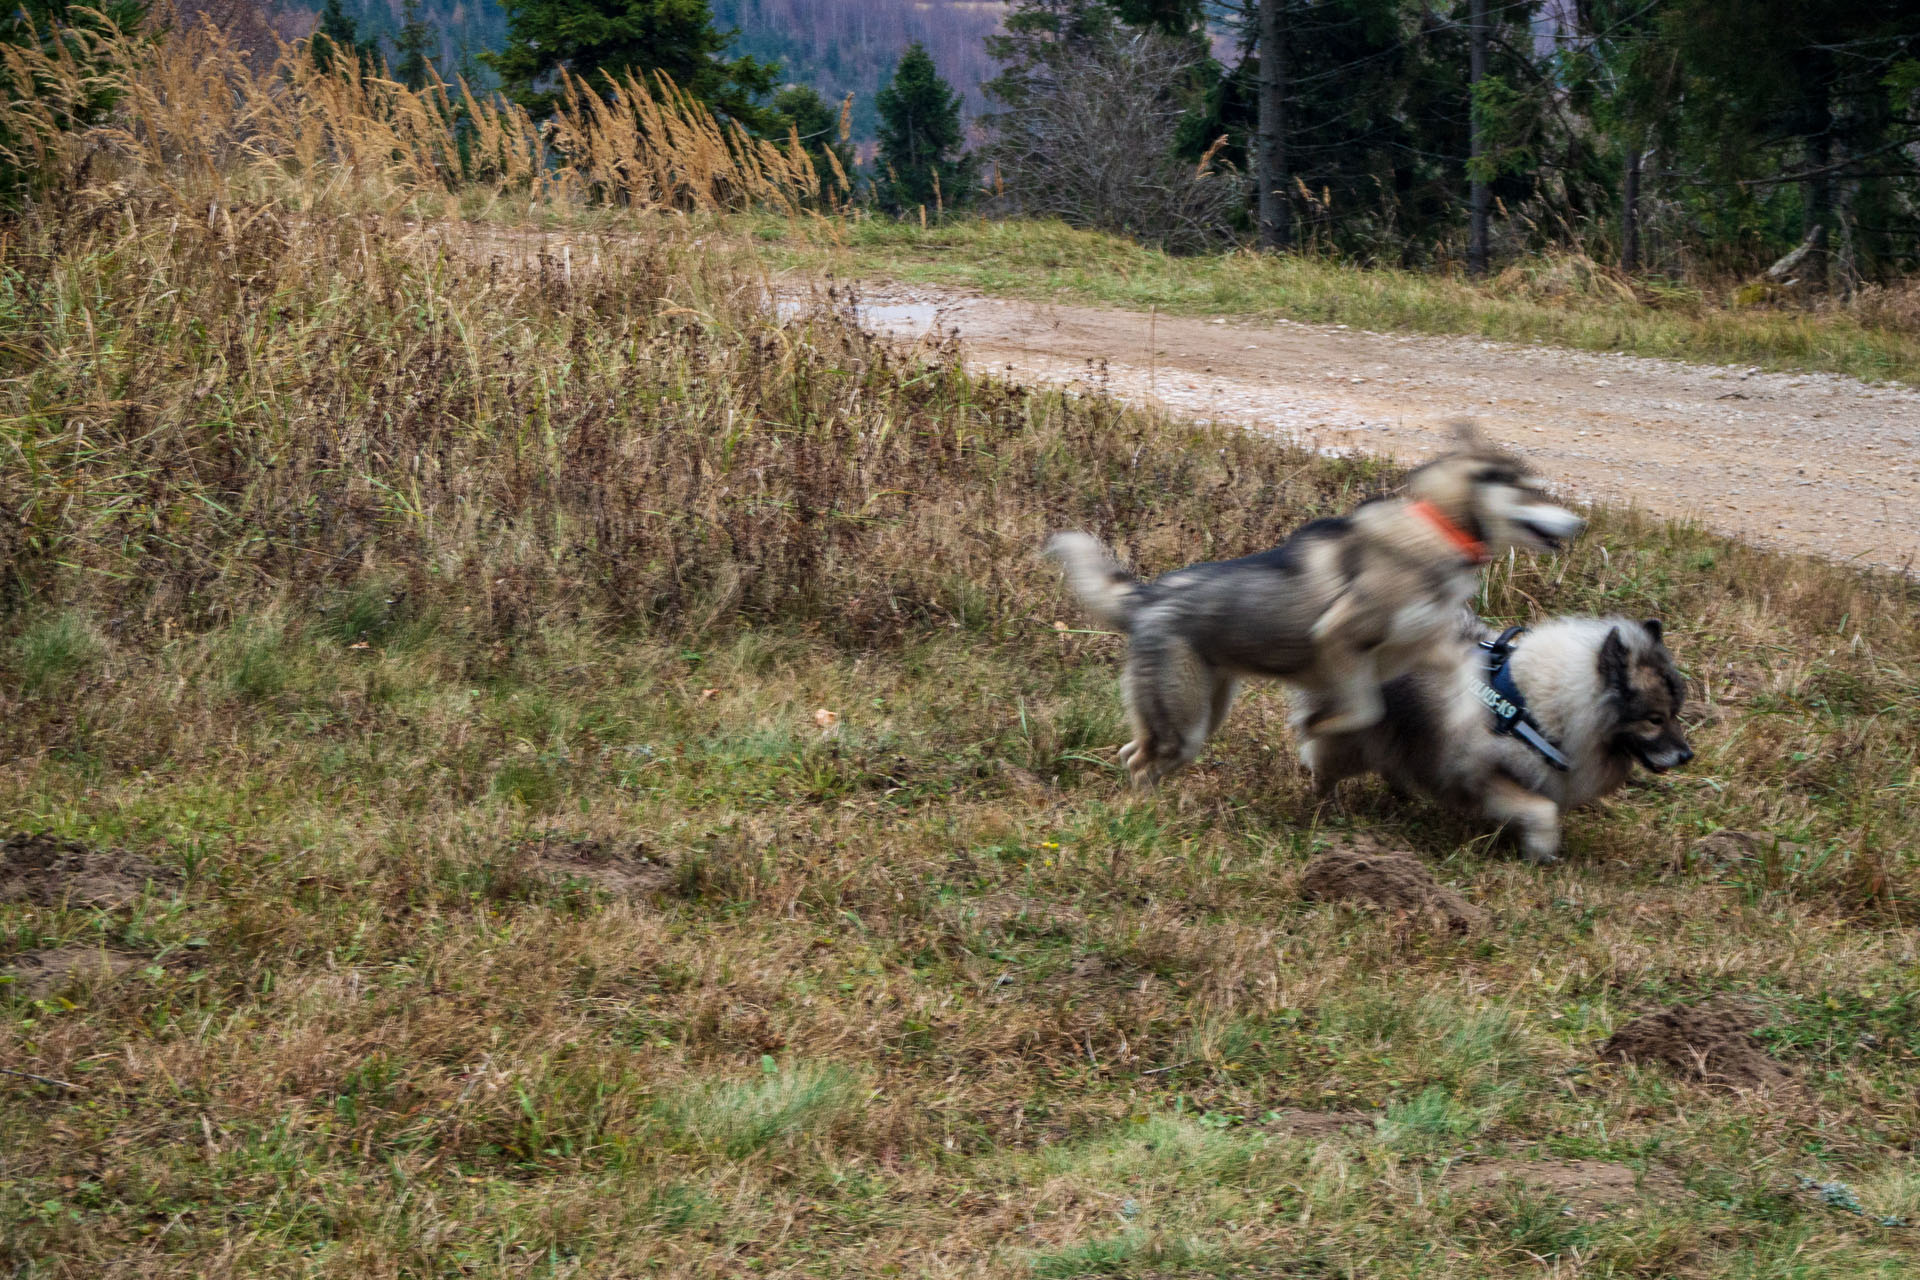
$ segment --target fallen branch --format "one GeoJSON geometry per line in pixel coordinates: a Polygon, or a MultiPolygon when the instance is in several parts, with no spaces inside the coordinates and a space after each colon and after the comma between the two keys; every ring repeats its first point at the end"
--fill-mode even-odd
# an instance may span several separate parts
{"type": "Polygon", "coordinates": [[[84,1086],[31,1072],[8,1068],[0,1067],[0,1074],[4,1074],[27,1079],[75,1092],[85,1092],[84,1086]]]}
{"type": "Polygon", "coordinates": [[[1786,280],[1808,257],[1824,244],[1824,227],[1816,224],[1798,247],[1777,261],[1765,271],[1764,278],[1776,281],[1786,280]]]}

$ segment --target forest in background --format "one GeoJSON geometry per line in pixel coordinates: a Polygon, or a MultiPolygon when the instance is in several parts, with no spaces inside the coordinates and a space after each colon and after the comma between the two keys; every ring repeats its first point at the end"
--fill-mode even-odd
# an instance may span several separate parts
{"type": "MultiPolygon", "coordinates": [[[[783,81],[807,85],[836,101],[854,93],[853,137],[871,141],[878,125],[873,100],[908,44],[922,42],[961,95],[970,119],[987,109],[980,86],[993,76],[994,65],[983,42],[997,27],[1008,6],[1000,0],[928,0],[904,5],[886,0],[712,0],[715,22],[722,30],[739,30],[734,51],[781,65],[783,81]]],[[[506,41],[507,19],[497,0],[421,0],[421,14],[438,36],[440,65],[449,72],[467,67],[485,81],[487,73],[471,61],[482,51],[500,49],[506,41]]],[[[369,34],[390,46],[404,23],[403,0],[344,0],[343,9],[369,34]]],[[[312,26],[318,10],[294,4],[277,25],[301,34],[312,26]]]]}
{"type": "MultiPolygon", "coordinates": [[[[1254,240],[1409,268],[1485,265],[1555,250],[1674,280],[1751,279],[1799,245],[1808,251],[1741,295],[1747,303],[1776,303],[1789,290],[1842,293],[1910,271],[1920,248],[1920,14],[1864,0],[1452,0],[1034,0],[893,5],[861,0],[713,0],[714,59],[756,67],[732,109],[747,126],[779,137],[797,125],[826,176],[828,136],[845,129],[843,160],[866,163],[849,193],[902,213],[899,177],[876,152],[880,92],[908,46],[919,42],[958,103],[959,153],[938,161],[948,179],[937,213],[977,203],[990,214],[1054,218],[1190,253],[1254,240]],[[1271,64],[1282,112],[1273,153],[1260,148],[1263,81],[1271,64]],[[781,86],[801,85],[815,97],[775,104],[781,86]],[[957,190],[950,179],[965,172],[984,185],[957,190]]],[[[496,82],[489,63],[510,40],[506,11],[487,0],[423,0],[416,12],[436,43],[437,70],[487,88],[496,82]]],[[[407,11],[400,0],[340,0],[378,56],[394,60],[407,11]]],[[[275,35],[304,30],[302,10],[273,14],[275,35]]],[[[213,0],[235,23],[248,0],[213,0]]],[[[647,71],[643,34],[631,69],[647,71]]],[[[562,61],[591,73],[591,58],[562,61]]]]}

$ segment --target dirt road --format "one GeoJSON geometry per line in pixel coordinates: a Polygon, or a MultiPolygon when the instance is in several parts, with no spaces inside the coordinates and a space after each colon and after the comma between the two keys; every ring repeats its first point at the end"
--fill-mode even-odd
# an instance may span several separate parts
{"type": "Polygon", "coordinates": [[[1824,374],[1781,374],[1460,338],[1395,335],[1287,322],[1207,319],[996,299],[921,288],[868,286],[862,300],[868,323],[902,338],[958,330],[971,363],[1028,380],[1098,387],[1135,402],[1156,402],[1182,415],[1236,423],[1329,449],[1356,449],[1417,460],[1441,447],[1447,418],[1470,414],[1495,438],[1522,449],[1572,496],[1698,519],[1711,528],[1769,545],[1904,569],[1920,563],[1920,391],[1824,374]]]}
{"type": "MultiPolygon", "coordinates": [[[[1026,380],[1086,387],[1188,416],[1237,424],[1329,450],[1359,450],[1417,461],[1443,447],[1448,419],[1471,414],[1491,437],[1523,450],[1564,493],[1584,500],[1697,519],[1712,529],[1765,545],[1909,571],[1920,568],[1920,389],[1818,373],[1778,373],[1466,338],[1401,335],[1283,321],[1157,315],[1117,309],[1003,299],[923,286],[862,284],[860,308],[868,325],[904,340],[957,330],[971,364],[1026,380]]],[[[567,274],[598,264],[597,237],[462,228],[448,242],[464,252],[530,264],[536,252],[567,274]]],[[[816,286],[799,276],[775,285],[782,298],[796,303],[816,286]]]]}

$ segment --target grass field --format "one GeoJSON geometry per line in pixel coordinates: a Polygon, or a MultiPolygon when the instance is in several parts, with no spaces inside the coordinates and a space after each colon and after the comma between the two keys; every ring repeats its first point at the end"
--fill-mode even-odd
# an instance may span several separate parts
{"type": "Polygon", "coordinates": [[[1838,372],[1872,380],[1920,381],[1920,295],[1912,285],[1894,290],[1869,289],[1847,307],[1730,307],[1707,291],[1649,280],[1634,290],[1573,260],[1521,264],[1480,286],[1451,275],[1357,266],[1310,254],[1279,257],[1246,252],[1177,258],[1122,238],[1049,223],[958,218],[924,229],[915,223],[865,217],[854,221],[749,220],[741,227],[776,266],[835,271],[845,277],[895,280],[1052,301],[1074,301],[1193,314],[1231,314],[1439,334],[1461,334],[1707,362],[1838,372]]]}
{"type": "Polygon", "coordinates": [[[1248,550],[1393,482],[1383,468],[969,377],[949,354],[907,363],[827,313],[776,320],[755,308],[756,284],[669,231],[613,250],[593,275],[478,268],[379,218],[194,218],[122,193],[45,214],[0,245],[0,928],[0,1262],[15,1276],[809,1276],[1906,1277],[1920,1265],[1920,1009],[1915,1009],[1920,651],[1911,586],[1608,511],[1562,558],[1494,567],[1482,606],[1492,618],[1587,609],[1663,615],[1701,707],[1693,766],[1572,819],[1564,865],[1534,869],[1467,826],[1364,786],[1319,810],[1295,768],[1278,694],[1256,691],[1199,768],[1150,799],[1121,789],[1114,638],[1084,632],[1034,551],[1048,529],[1083,525],[1115,538],[1151,568],[1248,550]],[[1648,1010],[1727,996],[1749,1001],[1792,1085],[1742,1094],[1596,1055],[1608,1033],[1648,1010]],[[1315,851],[1372,835],[1414,851],[1490,916],[1470,932],[1300,898],[1299,871],[1315,851]],[[1577,1186],[1484,1181],[1574,1159],[1577,1186]],[[1697,843],[1721,827],[1764,835],[1749,847],[1697,843]]]}

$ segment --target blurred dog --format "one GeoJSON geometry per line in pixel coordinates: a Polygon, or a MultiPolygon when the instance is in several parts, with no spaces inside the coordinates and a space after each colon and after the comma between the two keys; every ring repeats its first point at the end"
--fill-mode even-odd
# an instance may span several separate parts
{"type": "Polygon", "coordinates": [[[1482,564],[1507,549],[1550,551],[1583,527],[1582,518],[1545,500],[1542,484],[1520,459],[1483,445],[1469,424],[1458,426],[1459,448],[1409,473],[1402,495],[1364,503],[1348,516],[1311,521],[1271,551],[1235,560],[1197,564],[1145,583],[1121,567],[1103,545],[1085,533],[1059,533],[1047,546],[1087,611],[1102,624],[1131,638],[1121,684],[1134,735],[1120,755],[1136,785],[1148,786],[1194,760],[1225,720],[1241,677],[1266,677],[1286,680],[1313,695],[1310,729],[1323,735],[1359,731],[1380,721],[1382,684],[1415,667],[1456,629],[1459,613],[1477,590],[1482,564]]]}
{"type": "Polygon", "coordinates": [[[1624,784],[1636,762],[1657,774],[1685,764],[1694,757],[1680,719],[1685,685],[1667,649],[1660,621],[1578,617],[1554,619],[1526,633],[1515,627],[1496,638],[1469,614],[1469,625],[1450,640],[1450,665],[1417,670],[1386,683],[1382,691],[1385,715],[1374,727],[1340,733],[1314,732],[1311,705],[1296,704],[1296,728],[1302,736],[1301,758],[1325,796],[1344,778],[1378,772],[1394,787],[1515,828],[1527,858],[1538,863],[1556,860],[1562,813],[1613,792],[1624,784]]]}

